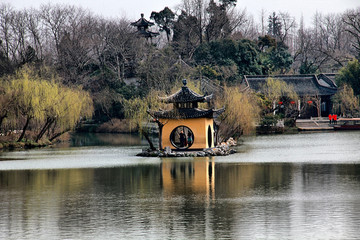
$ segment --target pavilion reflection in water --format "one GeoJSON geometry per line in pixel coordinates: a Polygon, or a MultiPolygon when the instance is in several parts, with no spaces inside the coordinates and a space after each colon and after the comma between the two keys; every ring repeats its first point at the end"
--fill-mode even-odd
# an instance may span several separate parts
{"type": "Polygon", "coordinates": [[[215,199],[215,163],[212,158],[205,157],[203,158],[199,158],[195,161],[183,162],[175,162],[172,160],[163,159],[163,161],[161,165],[162,181],[164,195],[167,196],[181,195],[185,193],[190,194],[197,194],[206,195],[210,199],[215,199]]]}

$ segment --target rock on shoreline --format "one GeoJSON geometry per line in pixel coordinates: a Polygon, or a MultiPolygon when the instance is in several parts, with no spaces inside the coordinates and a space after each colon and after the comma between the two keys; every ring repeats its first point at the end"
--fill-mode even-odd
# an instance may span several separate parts
{"type": "Polygon", "coordinates": [[[231,138],[226,142],[222,143],[216,147],[206,149],[198,151],[172,151],[168,149],[164,150],[157,150],[153,151],[149,149],[145,149],[140,153],[135,156],[150,157],[195,157],[216,156],[225,156],[236,153],[235,149],[230,148],[230,146],[234,146],[236,145],[236,141],[231,138]]]}

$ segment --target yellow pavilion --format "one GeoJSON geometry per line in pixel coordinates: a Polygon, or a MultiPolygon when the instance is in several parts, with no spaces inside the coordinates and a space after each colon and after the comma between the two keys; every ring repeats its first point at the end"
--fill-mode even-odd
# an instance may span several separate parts
{"type": "Polygon", "coordinates": [[[159,98],[166,103],[173,104],[173,109],[166,111],[149,112],[161,126],[159,133],[160,148],[164,149],[164,148],[169,147],[173,150],[199,150],[215,147],[215,130],[214,117],[224,111],[224,109],[215,110],[213,109],[202,109],[198,108],[198,102],[210,102],[212,95],[201,95],[196,93],[187,87],[187,82],[183,79],[183,85],[181,89],[175,93],[167,97],[159,98]]]}

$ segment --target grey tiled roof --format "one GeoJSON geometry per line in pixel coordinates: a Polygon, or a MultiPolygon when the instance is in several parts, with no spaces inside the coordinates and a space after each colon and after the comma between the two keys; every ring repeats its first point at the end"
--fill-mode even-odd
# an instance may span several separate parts
{"type": "Polygon", "coordinates": [[[212,118],[220,114],[224,111],[224,108],[216,110],[212,109],[204,110],[206,109],[190,108],[183,108],[173,110],[165,111],[154,111],[150,112],[152,116],[157,117],[155,118],[172,119],[180,119],[199,118],[212,118]]]}
{"type": "Polygon", "coordinates": [[[248,75],[244,76],[245,81],[249,88],[254,90],[258,92],[262,92],[261,91],[266,79],[270,77],[277,79],[280,79],[284,81],[289,85],[293,86],[295,92],[300,96],[314,96],[316,95],[321,96],[334,95],[337,91],[337,87],[333,80],[335,76],[334,74],[330,74],[330,76],[323,74],[317,75],[278,75],[272,76],[256,75],[252,76],[248,75]]]}
{"type": "Polygon", "coordinates": [[[164,97],[160,98],[163,102],[168,103],[177,103],[196,102],[208,102],[212,97],[212,95],[208,95],[208,96],[198,94],[193,91],[186,86],[183,86],[179,91],[167,97],[164,97]]]}

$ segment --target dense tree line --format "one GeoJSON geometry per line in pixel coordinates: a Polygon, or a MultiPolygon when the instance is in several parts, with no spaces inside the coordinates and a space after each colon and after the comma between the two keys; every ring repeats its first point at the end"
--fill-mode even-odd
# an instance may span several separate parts
{"type": "MultiPolygon", "coordinates": [[[[135,28],[129,23],[138,19],[106,19],[81,8],[65,5],[43,5],[38,9],[26,9],[19,11],[6,4],[0,4],[0,76],[13,75],[25,65],[31,64],[37,69],[46,66],[51,68],[57,75],[62,86],[75,90],[79,87],[89,92],[94,104],[94,118],[103,121],[116,117],[122,119],[125,115],[124,107],[128,100],[135,96],[145,97],[153,88],[170,94],[173,85],[183,78],[196,78],[205,76],[223,85],[240,82],[244,74],[306,73],[325,72],[337,72],[351,60],[360,57],[360,9],[351,9],[341,14],[330,14],[324,15],[317,13],[314,17],[312,26],[305,26],[302,19],[299,23],[286,12],[276,12],[266,15],[263,11],[259,24],[244,10],[238,10],[236,0],[184,0],[176,10],[165,7],[160,12],[153,11],[149,17],[155,22],[157,28],[162,34],[151,41],[137,36],[135,28]]],[[[358,94],[358,89],[353,90],[358,94]]]]}

